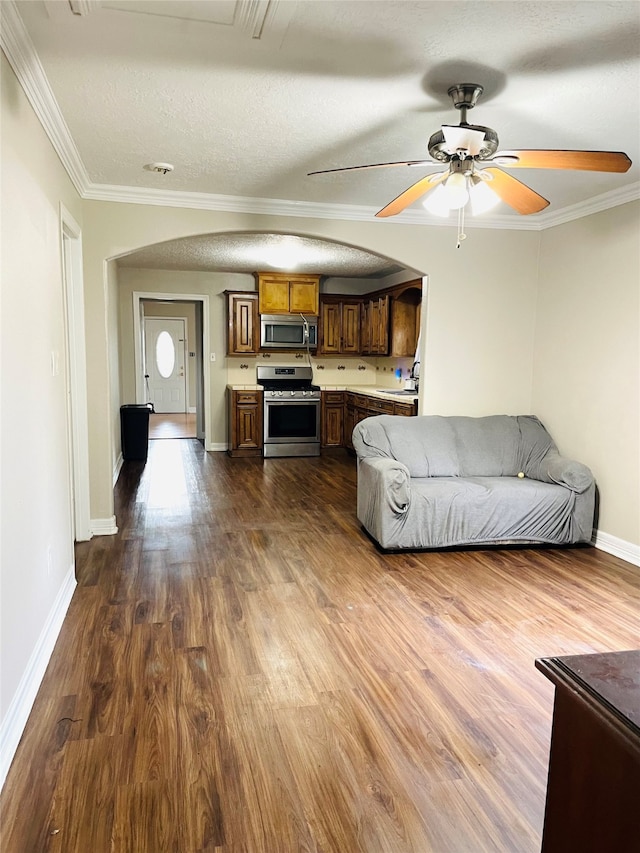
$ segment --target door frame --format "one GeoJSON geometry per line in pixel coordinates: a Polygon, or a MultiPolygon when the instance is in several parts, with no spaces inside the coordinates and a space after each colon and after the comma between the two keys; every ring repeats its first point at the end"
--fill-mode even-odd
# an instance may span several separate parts
{"type": "MultiPolygon", "coordinates": [[[[189,361],[187,343],[188,320],[186,316],[177,316],[147,315],[145,314],[142,319],[143,337],[146,347],[146,339],[147,335],[146,326],[147,321],[152,320],[167,320],[182,321],[184,333],[183,336],[184,391],[185,409],[185,414],[189,412],[189,381],[190,377],[189,370],[189,361]]],[[[143,369],[146,359],[146,352],[143,355],[143,369]]],[[[142,402],[149,402],[147,399],[142,402]]],[[[146,372],[148,373],[148,364],[146,372]]]]}
{"type": "Polygon", "coordinates": [[[80,226],[64,205],[60,202],[60,239],[64,308],[65,368],[67,392],[67,423],[71,510],[74,541],[88,541],[93,535],[90,513],[90,495],[88,409],[86,367],[86,354],[82,243],[82,232],[80,226]]]}
{"type": "MultiPolygon", "coordinates": [[[[145,393],[143,369],[142,336],[142,316],[144,300],[159,300],[179,303],[184,302],[192,302],[201,303],[201,310],[202,320],[202,377],[203,395],[202,416],[205,450],[212,449],[211,437],[210,400],[211,396],[210,381],[209,354],[211,350],[210,339],[210,313],[209,296],[205,294],[177,293],[133,291],[132,295],[133,303],[134,349],[135,392],[137,403],[145,403],[145,393]]],[[[200,384],[200,377],[196,376],[196,383],[197,389],[200,384]]],[[[197,419],[200,420],[200,412],[197,419]]]]}

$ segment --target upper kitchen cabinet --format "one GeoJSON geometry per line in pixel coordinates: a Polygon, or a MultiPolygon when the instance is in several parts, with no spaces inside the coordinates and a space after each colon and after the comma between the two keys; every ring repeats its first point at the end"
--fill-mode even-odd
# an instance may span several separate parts
{"type": "Polygon", "coordinates": [[[245,355],[259,352],[259,342],[258,294],[254,292],[240,292],[224,291],[227,298],[227,320],[228,324],[227,339],[227,355],[245,355]]]}
{"type": "Polygon", "coordinates": [[[319,310],[319,276],[278,273],[256,273],[259,297],[259,314],[296,314],[317,315],[319,310]]]}
{"type": "Polygon", "coordinates": [[[393,289],[390,294],[390,329],[389,356],[414,358],[420,329],[421,315],[422,285],[421,278],[405,283],[393,289]]]}
{"type": "Polygon", "coordinates": [[[351,354],[356,355],[360,353],[360,321],[361,299],[335,295],[323,295],[320,300],[320,311],[319,354],[327,355],[334,354],[351,354]]]}
{"type": "Polygon", "coordinates": [[[385,293],[379,293],[365,297],[362,313],[362,337],[363,343],[362,350],[363,354],[385,356],[389,354],[389,295],[385,293]]]}

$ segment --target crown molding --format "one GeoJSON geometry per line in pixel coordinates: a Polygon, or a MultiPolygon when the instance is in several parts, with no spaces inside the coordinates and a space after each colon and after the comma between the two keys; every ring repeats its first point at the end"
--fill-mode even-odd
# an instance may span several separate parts
{"type": "MultiPolygon", "coordinates": [[[[166,191],[148,188],[100,184],[89,184],[82,197],[92,200],[221,211],[226,212],[353,221],[372,221],[406,225],[457,227],[457,216],[437,217],[417,209],[407,210],[389,220],[375,220],[376,207],[360,205],[334,204],[276,199],[232,196],[194,192],[166,191]]],[[[503,215],[468,217],[465,221],[465,229],[481,228],[486,229],[540,231],[608,209],[640,198],[640,181],[603,194],[586,201],[554,211],[527,216],[503,215]]]]}
{"type": "MultiPolygon", "coordinates": [[[[358,205],[334,204],[277,199],[232,196],[194,192],[166,191],[147,188],[100,184],[92,184],[84,191],[83,198],[91,200],[209,210],[234,213],[248,213],[266,215],[356,221],[372,221],[390,223],[390,220],[375,220],[377,207],[358,205]]],[[[523,217],[509,216],[496,216],[477,220],[466,219],[465,228],[486,228],[520,230],[541,230],[540,221],[527,221],[523,217]]],[[[454,227],[458,224],[455,218],[435,217],[419,210],[409,210],[395,217],[392,223],[444,227],[454,227]]]]}
{"type": "Polygon", "coordinates": [[[594,214],[624,204],[640,199],[640,182],[636,182],[617,189],[609,191],[582,202],[551,212],[546,213],[541,219],[542,229],[546,229],[594,214]]]}
{"type": "MultiPolygon", "coordinates": [[[[330,204],[314,202],[221,195],[208,193],[158,190],[151,188],[124,186],[92,183],[56,100],[34,46],[19,14],[15,0],[0,0],[1,19],[0,43],[26,95],[77,191],[83,199],[103,201],[278,216],[357,221],[373,221],[396,225],[415,225],[453,228],[457,226],[457,217],[453,215],[447,218],[437,217],[418,209],[407,210],[390,220],[375,220],[377,208],[363,205],[330,204]]],[[[556,211],[527,216],[503,215],[467,217],[464,228],[540,231],[638,199],[640,195],[640,181],[556,211]]],[[[264,3],[259,0],[243,0],[243,24],[252,26],[264,9],[264,3]]],[[[84,0],[88,9],[97,7],[95,0],[84,0]]]]}
{"type": "Polygon", "coordinates": [[[33,44],[19,14],[14,0],[1,0],[0,7],[2,23],[0,30],[0,44],[20,83],[28,99],[78,193],[82,196],[90,182],[84,165],[48,81],[33,44]]]}

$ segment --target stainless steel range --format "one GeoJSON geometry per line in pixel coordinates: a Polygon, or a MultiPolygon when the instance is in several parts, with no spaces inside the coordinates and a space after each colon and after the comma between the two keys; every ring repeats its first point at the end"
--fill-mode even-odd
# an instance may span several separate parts
{"type": "Polygon", "coordinates": [[[264,389],[264,457],[297,456],[316,456],[320,454],[320,405],[321,395],[320,388],[312,384],[312,367],[273,367],[257,366],[257,381],[264,389]]]}

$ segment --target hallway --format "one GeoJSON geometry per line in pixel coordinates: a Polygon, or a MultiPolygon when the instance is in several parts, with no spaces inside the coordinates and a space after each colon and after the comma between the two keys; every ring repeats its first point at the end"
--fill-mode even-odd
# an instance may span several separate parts
{"type": "Polygon", "coordinates": [[[196,413],[190,413],[168,414],[160,413],[151,413],[149,417],[149,439],[196,438],[196,413]]]}

